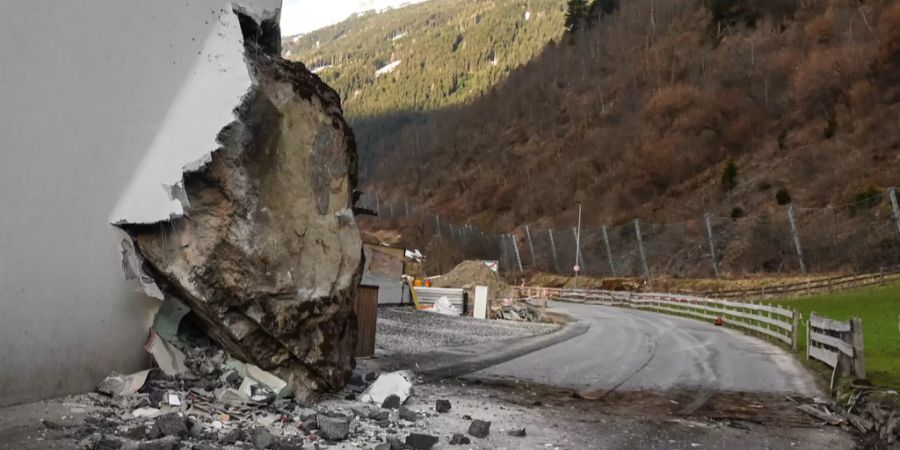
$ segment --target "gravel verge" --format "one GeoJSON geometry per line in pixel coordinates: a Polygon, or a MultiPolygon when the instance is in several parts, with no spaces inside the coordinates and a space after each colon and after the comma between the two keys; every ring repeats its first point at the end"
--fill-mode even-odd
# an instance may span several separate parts
{"type": "Polygon", "coordinates": [[[469,317],[447,316],[425,311],[420,311],[407,307],[384,307],[378,309],[378,317],[376,339],[376,348],[387,353],[411,355],[455,347],[501,341],[502,340],[548,334],[561,328],[556,324],[532,322],[519,322],[503,320],[482,320],[469,317]]]}

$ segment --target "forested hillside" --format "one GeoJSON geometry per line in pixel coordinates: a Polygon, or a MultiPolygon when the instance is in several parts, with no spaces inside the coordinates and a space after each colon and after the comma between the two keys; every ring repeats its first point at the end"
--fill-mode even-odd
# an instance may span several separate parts
{"type": "MultiPolygon", "coordinates": [[[[564,0],[435,0],[377,13],[372,11],[308,34],[284,38],[284,53],[289,58],[301,61],[338,91],[362,147],[367,149],[374,136],[389,133],[426,111],[466,102],[478,96],[508,75],[510,71],[534,58],[548,42],[562,34],[565,5],[564,0]]],[[[371,165],[364,150],[361,154],[364,169],[371,165]]]]}
{"type": "Polygon", "coordinates": [[[591,18],[576,18],[565,37],[550,45],[534,61],[513,72],[504,82],[468,103],[432,111],[386,133],[368,134],[361,148],[369,165],[368,187],[394,199],[413,201],[456,221],[507,231],[527,222],[574,224],[575,200],[584,200],[588,223],[612,223],[637,216],[660,222],[694,218],[706,211],[725,216],[740,216],[775,207],[786,196],[802,206],[824,206],[851,203],[900,182],[900,2],[883,0],[705,0],[629,0],[591,18]]]}

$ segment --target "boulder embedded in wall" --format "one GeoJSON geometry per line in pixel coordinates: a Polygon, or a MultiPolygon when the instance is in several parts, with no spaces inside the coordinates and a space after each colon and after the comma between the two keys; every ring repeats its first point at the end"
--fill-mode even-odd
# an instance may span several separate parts
{"type": "Polygon", "coordinates": [[[234,111],[236,119],[222,129],[217,138],[219,147],[201,162],[185,170],[182,181],[172,192],[182,203],[184,214],[163,222],[148,224],[120,223],[140,257],[143,272],[152,277],[165,295],[181,298],[203,322],[209,335],[236,357],[282,377],[299,398],[310,398],[319,392],[341,388],[352,373],[356,334],[352,301],[361,273],[362,245],[351,209],[351,194],[356,184],[356,153],[354,137],[342,116],[339,96],[301,64],[281,59],[277,19],[258,20],[236,9],[244,38],[245,60],[254,83],[234,111]]]}

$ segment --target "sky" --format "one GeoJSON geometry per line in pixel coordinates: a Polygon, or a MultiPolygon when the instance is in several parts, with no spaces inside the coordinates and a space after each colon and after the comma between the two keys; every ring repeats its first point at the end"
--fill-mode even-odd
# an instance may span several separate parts
{"type": "Polygon", "coordinates": [[[395,7],[407,3],[416,3],[424,0],[283,0],[281,19],[281,28],[283,37],[311,31],[342,21],[354,13],[374,9],[381,9],[391,6],[395,7]]]}

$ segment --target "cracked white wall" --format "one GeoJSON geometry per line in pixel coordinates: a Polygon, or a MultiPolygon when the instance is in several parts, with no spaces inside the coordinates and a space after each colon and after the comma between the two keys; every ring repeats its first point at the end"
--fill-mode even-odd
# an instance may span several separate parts
{"type": "MultiPolygon", "coordinates": [[[[148,363],[141,346],[158,301],[137,293],[136,284],[125,281],[118,247],[122,236],[109,222],[115,221],[145,222],[163,220],[180,212],[180,204],[171,200],[165,186],[180,182],[180,169],[215,149],[215,134],[232,119],[231,112],[250,82],[244,63],[234,57],[242,52],[237,28],[230,1],[206,0],[152,5],[138,0],[90,0],[79,2],[52,1],[44,2],[11,2],[0,16],[0,265],[0,399],[0,406],[90,389],[111,370],[135,371],[148,363]]],[[[273,11],[280,7],[280,0],[247,0],[254,12],[273,11]]]]}

